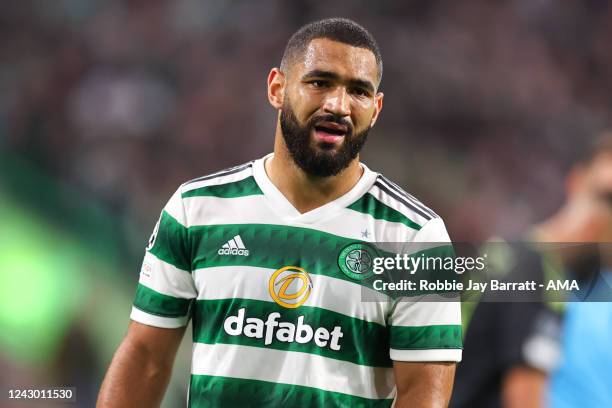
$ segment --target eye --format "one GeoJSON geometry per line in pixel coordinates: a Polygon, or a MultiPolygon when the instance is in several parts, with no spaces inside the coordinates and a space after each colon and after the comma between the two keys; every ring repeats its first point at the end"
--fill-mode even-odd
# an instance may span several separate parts
{"type": "Polygon", "coordinates": [[[356,95],[361,97],[365,97],[369,96],[369,92],[366,89],[362,88],[355,88],[351,91],[356,95]]]}
{"type": "Polygon", "coordinates": [[[322,80],[314,80],[309,83],[315,88],[324,88],[328,86],[329,85],[328,81],[322,80]]]}

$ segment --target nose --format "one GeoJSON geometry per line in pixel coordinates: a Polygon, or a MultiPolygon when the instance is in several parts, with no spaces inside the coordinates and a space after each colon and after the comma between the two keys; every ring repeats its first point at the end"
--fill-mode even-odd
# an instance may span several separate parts
{"type": "Polygon", "coordinates": [[[350,115],[350,103],[349,96],[345,87],[341,86],[336,87],[327,94],[324,102],[323,109],[325,112],[344,117],[350,115]]]}

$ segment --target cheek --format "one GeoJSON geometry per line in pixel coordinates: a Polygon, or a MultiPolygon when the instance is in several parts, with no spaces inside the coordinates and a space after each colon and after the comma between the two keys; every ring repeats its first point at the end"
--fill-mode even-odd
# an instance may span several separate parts
{"type": "Polygon", "coordinates": [[[297,118],[303,123],[304,123],[315,113],[321,108],[322,104],[321,98],[316,97],[307,91],[302,89],[298,89],[290,98],[292,107],[297,118]]]}
{"type": "Polygon", "coordinates": [[[367,103],[359,102],[354,105],[353,110],[353,122],[356,130],[360,131],[370,126],[371,121],[373,117],[375,111],[373,103],[367,103]]]}

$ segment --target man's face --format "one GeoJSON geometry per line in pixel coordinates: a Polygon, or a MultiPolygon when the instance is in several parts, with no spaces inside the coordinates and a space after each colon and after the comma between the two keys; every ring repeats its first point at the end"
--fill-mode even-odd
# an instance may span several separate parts
{"type": "Polygon", "coordinates": [[[300,168],[308,174],[321,177],[327,177],[335,175],[348,166],[352,160],[356,158],[365,142],[369,131],[376,119],[382,105],[382,94],[376,92],[378,81],[378,70],[374,54],[367,49],[354,47],[326,39],[314,39],[309,45],[303,57],[294,63],[286,74],[286,83],[280,118],[281,130],[288,149],[293,159],[300,168]]]}

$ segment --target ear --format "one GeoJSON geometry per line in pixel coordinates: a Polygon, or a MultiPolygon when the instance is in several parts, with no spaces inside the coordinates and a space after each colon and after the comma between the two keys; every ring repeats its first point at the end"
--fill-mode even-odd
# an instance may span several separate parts
{"type": "Polygon", "coordinates": [[[384,95],[382,92],[378,92],[375,97],[375,108],[371,121],[370,126],[373,127],[376,122],[381,111],[383,106],[383,101],[384,95]]]}
{"type": "Polygon", "coordinates": [[[285,84],[285,75],[277,68],[272,68],[268,76],[267,83],[268,95],[269,103],[277,110],[282,108],[283,104],[285,84]]]}

